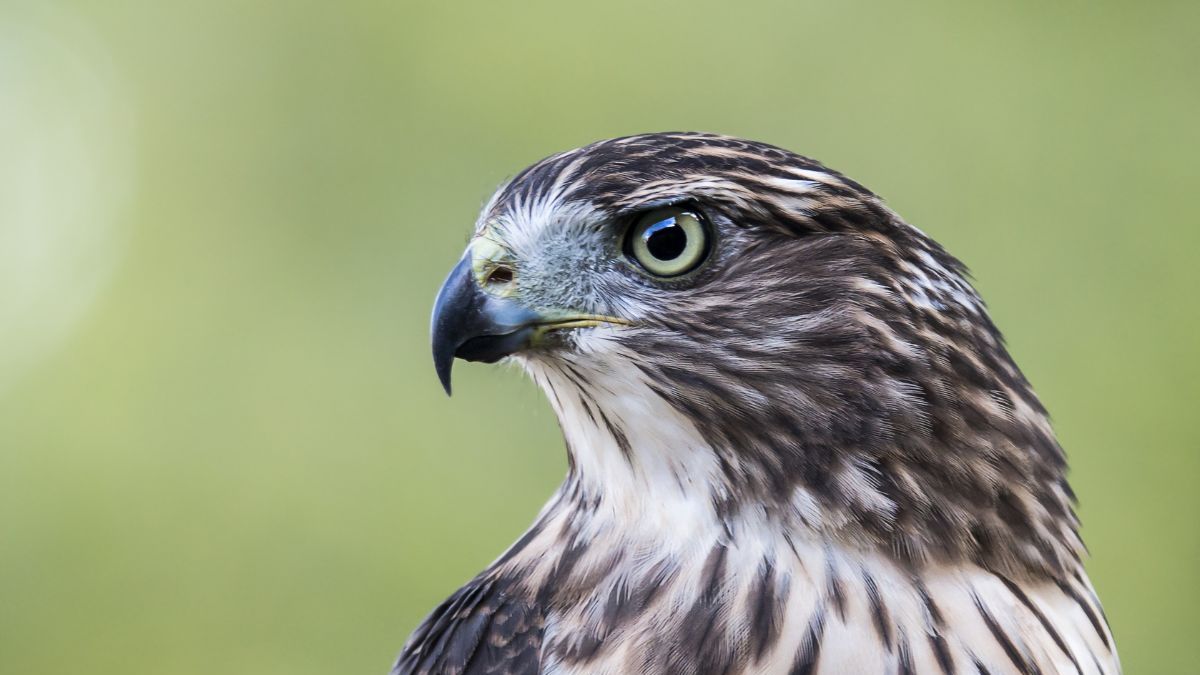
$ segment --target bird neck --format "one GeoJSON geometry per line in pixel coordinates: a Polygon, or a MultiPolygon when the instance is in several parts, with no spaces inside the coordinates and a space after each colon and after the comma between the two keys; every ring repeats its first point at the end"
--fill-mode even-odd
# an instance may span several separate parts
{"type": "Polygon", "coordinates": [[[527,362],[526,369],[545,391],[558,419],[568,449],[569,475],[562,491],[572,493],[574,499],[616,517],[639,521],[662,519],[667,527],[684,527],[682,520],[715,522],[714,504],[730,500],[719,456],[693,424],[656,393],[630,359],[603,370],[584,362],[557,361],[552,363],[527,362]]]}
{"type": "MultiPolygon", "coordinates": [[[[571,510],[580,519],[625,529],[626,536],[646,539],[736,532],[747,528],[788,538],[833,541],[894,558],[908,566],[967,561],[1014,576],[1059,577],[1077,566],[1082,549],[1069,503],[1069,491],[1059,472],[1032,478],[1014,477],[1013,490],[973,499],[966,488],[973,478],[947,484],[949,473],[940,465],[925,466],[922,459],[866,454],[866,449],[849,447],[837,451],[827,472],[789,473],[771,459],[788,450],[769,446],[729,447],[704,430],[707,423],[659,388],[629,353],[602,359],[571,353],[524,360],[525,368],[546,393],[559,421],[568,451],[569,475],[555,499],[557,511],[571,510]]],[[[800,453],[831,449],[798,447],[800,453]]],[[[970,471],[967,464],[953,464],[958,471],[970,471]]]]}

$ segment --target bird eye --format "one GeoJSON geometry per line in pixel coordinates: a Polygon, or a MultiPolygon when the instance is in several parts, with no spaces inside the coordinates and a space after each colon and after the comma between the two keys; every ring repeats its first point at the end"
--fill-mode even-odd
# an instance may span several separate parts
{"type": "Polygon", "coordinates": [[[697,214],[681,208],[670,207],[655,210],[642,215],[627,232],[624,246],[625,254],[633,259],[648,272],[658,277],[675,277],[695,269],[705,258],[709,248],[708,232],[697,214]]]}

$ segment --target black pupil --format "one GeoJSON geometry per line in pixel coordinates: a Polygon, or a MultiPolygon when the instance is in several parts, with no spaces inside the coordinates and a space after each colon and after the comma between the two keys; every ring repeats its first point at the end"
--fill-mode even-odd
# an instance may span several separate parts
{"type": "Polygon", "coordinates": [[[646,229],[643,236],[648,252],[657,259],[663,261],[670,261],[679,257],[687,247],[687,235],[683,228],[677,225],[674,216],[653,224],[646,229]]]}

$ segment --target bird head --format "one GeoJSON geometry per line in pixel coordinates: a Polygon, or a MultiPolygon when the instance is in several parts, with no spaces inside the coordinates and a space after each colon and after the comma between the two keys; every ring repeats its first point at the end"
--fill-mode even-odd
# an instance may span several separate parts
{"type": "Polygon", "coordinates": [[[628,509],[671,494],[729,520],[747,509],[880,550],[910,562],[966,558],[1014,573],[1059,569],[1079,555],[1062,454],[1039,401],[1011,358],[960,262],[903,220],[866,188],[817,162],[774,146],[712,134],[666,132],[604,141],[541,160],[502,186],[484,208],[469,245],[436,299],[432,331],[435,366],[448,393],[453,358],[490,362],[513,357],[545,389],[564,429],[578,498],[628,509]]]}

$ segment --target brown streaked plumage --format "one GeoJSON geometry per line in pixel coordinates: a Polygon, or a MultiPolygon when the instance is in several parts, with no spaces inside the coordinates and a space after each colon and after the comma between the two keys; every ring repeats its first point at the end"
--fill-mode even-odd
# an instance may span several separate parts
{"type": "Polygon", "coordinates": [[[570,462],[568,477],[522,540],[432,614],[406,644],[393,673],[956,673],[1118,673],[1119,663],[1102,611],[1085,573],[1064,458],[1041,404],[1010,356],[959,262],[862,186],[819,163],[773,146],[711,134],[667,133],[608,140],[547,158],[522,172],[498,191],[481,215],[472,244],[440,294],[434,316],[434,359],[447,386],[452,357],[489,361],[512,356],[546,392],[564,431],[570,462]]]}

